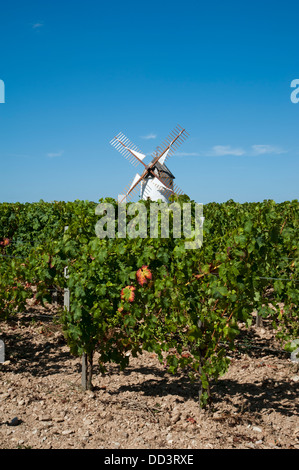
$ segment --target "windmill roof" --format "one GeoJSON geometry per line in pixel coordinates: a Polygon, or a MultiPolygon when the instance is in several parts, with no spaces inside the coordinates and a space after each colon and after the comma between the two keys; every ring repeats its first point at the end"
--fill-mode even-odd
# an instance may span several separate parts
{"type": "Polygon", "coordinates": [[[155,166],[159,171],[160,172],[165,173],[165,174],[173,179],[175,179],[175,177],[169,169],[165,164],[160,164],[162,163],[158,162],[155,165],[155,166]]]}

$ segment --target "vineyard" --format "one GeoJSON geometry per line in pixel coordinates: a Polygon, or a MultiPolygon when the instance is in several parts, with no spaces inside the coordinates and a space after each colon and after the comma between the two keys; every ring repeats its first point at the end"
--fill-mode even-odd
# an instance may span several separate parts
{"type": "MultiPolygon", "coordinates": [[[[281,203],[268,200],[260,203],[240,204],[230,200],[222,204],[212,203],[204,205],[203,245],[198,249],[185,249],[185,237],[179,238],[172,236],[172,214],[170,210],[170,237],[98,238],[95,229],[100,217],[96,213],[97,203],[85,201],[21,204],[0,203],[0,337],[8,346],[5,359],[9,361],[14,347],[7,334],[20,316],[26,322],[26,312],[47,311],[47,324],[43,331],[62,332],[61,339],[70,358],[78,358],[77,370],[73,372],[75,382],[81,379],[85,395],[94,396],[97,390],[103,391],[113,370],[124,374],[138,361],[156,360],[158,370],[173,379],[184,377],[184,390],[188,389],[200,415],[213,411],[219,397],[214,385],[234,367],[234,354],[259,350],[258,342],[245,343],[253,327],[269,327],[278,352],[289,355],[298,345],[299,332],[298,313],[299,290],[298,247],[299,204],[297,200],[281,203]],[[66,294],[70,300],[66,307],[66,294]]],[[[187,202],[191,204],[194,223],[194,203],[186,196],[179,196],[173,201],[181,206],[187,202]]],[[[143,405],[153,421],[160,412],[158,405],[149,409],[143,405]]],[[[8,373],[5,364],[0,369],[1,381],[5,382],[8,373]]],[[[199,418],[186,414],[187,423],[193,427],[199,418]]],[[[117,214],[117,202],[109,198],[102,201],[113,205],[117,214]]],[[[150,201],[138,202],[149,211],[150,201]]],[[[117,218],[114,229],[117,235],[117,218]]],[[[27,352],[30,358],[30,343],[27,352]]]]}

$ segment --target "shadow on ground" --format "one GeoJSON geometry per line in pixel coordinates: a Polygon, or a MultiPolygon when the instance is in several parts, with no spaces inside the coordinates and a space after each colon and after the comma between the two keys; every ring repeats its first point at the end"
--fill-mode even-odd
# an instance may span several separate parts
{"type": "Polygon", "coordinates": [[[39,323],[42,329],[40,333],[40,341],[35,342],[32,336],[27,334],[25,329],[24,333],[17,327],[14,328],[14,323],[10,322],[10,333],[2,332],[1,337],[5,345],[5,361],[10,361],[9,366],[6,366],[6,370],[11,370],[16,374],[28,372],[33,376],[37,376],[41,377],[59,373],[60,370],[64,370],[70,365],[66,363],[71,357],[70,353],[61,350],[61,346],[66,343],[62,336],[55,338],[54,335],[55,331],[59,331],[59,327],[52,324],[53,318],[39,323]]]}
{"type": "MultiPolygon", "coordinates": [[[[298,397],[297,383],[282,380],[266,379],[252,383],[248,382],[241,383],[236,379],[229,379],[224,376],[219,381],[210,383],[213,400],[213,407],[217,409],[217,404],[225,402],[230,403],[236,411],[242,412],[245,408],[249,412],[275,411],[287,416],[299,414],[295,404],[298,397]]],[[[12,326],[9,334],[2,333],[1,337],[5,343],[6,360],[10,360],[9,370],[17,374],[27,372],[34,376],[41,377],[68,371],[75,374],[74,365],[70,365],[71,354],[67,351],[62,351],[61,346],[66,344],[62,337],[54,338],[55,326],[51,326],[45,322],[42,341],[34,343],[32,337],[18,329],[15,334],[12,326]]],[[[134,367],[130,365],[124,372],[125,377],[136,373],[143,376],[144,380],[134,384],[121,385],[117,390],[108,392],[116,396],[124,392],[135,392],[148,396],[166,396],[170,395],[179,397],[185,400],[189,399],[198,400],[199,384],[190,382],[188,374],[173,375],[155,366],[144,366],[134,367]]],[[[239,336],[235,353],[237,358],[240,351],[245,352],[250,359],[261,359],[263,355],[272,356],[274,360],[278,358],[284,359],[288,357],[284,351],[269,346],[269,341],[256,335],[254,331],[247,331],[239,336]]],[[[112,382],[114,374],[119,374],[119,367],[111,363],[108,367],[108,372],[112,382]]],[[[75,366],[80,374],[80,362],[75,366]]],[[[97,374],[97,368],[95,364],[94,373],[97,374]]]]}

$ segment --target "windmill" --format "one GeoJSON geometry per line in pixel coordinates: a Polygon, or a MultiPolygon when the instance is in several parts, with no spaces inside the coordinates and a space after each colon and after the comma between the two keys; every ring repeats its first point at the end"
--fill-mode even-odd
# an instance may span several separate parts
{"type": "Polygon", "coordinates": [[[179,124],[169,135],[153,154],[151,162],[147,165],[143,161],[146,157],[124,134],[120,133],[110,141],[111,145],[115,148],[136,167],[141,163],[144,168],[142,174],[137,173],[131,183],[125,189],[125,194],[121,202],[129,197],[130,199],[136,191],[140,184],[140,199],[149,199],[153,201],[160,199],[164,202],[169,202],[169,197],[173,194],[184,194],[173,182],[175,177],[164,163],[185,140],[189,134],[179,124]]]}

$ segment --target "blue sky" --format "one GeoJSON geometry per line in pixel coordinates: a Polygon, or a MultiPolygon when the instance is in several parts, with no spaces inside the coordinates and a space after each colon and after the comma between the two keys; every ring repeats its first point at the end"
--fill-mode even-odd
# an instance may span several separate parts
{"type": "Polygon", "coordinates": [[[5,103],[0,104],[0,202],[23,202],[84,199],[96,201],[103,196],[117,197],[136,174],[136,169],[108,143],[117,132],[122,132],[149,156],[178,123],[191,135],[167,163],[176,177],[176,184],[196,202],[223,202],[230,199],[240,202],[273,199],[277,202],[298,199],[299,153],[298,131],[299,123],[299,105],[291,102],[291,81],[299,78],[299,2],[265,1],[155,1],[148,2],[126,1],[19,1],[0,2],[0,78],[5,82],[5,103]]]}

